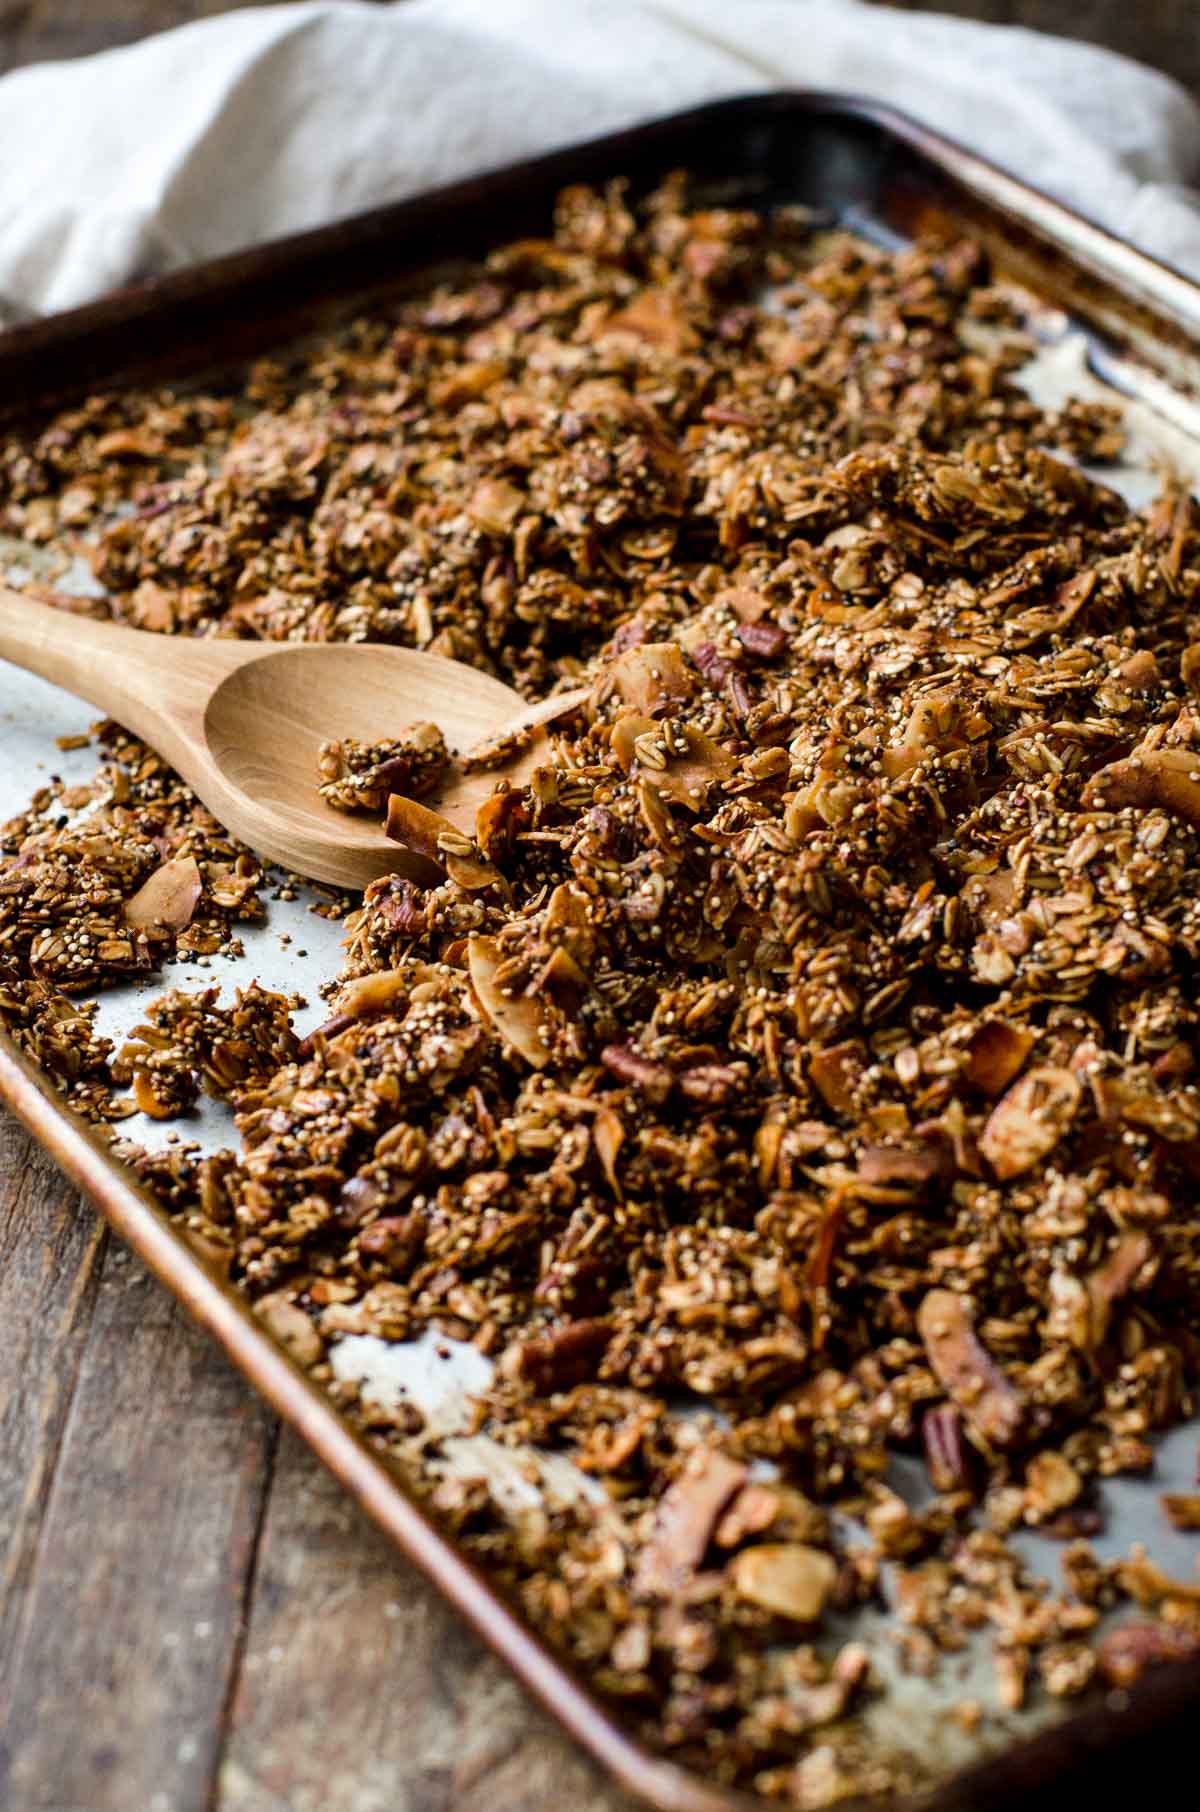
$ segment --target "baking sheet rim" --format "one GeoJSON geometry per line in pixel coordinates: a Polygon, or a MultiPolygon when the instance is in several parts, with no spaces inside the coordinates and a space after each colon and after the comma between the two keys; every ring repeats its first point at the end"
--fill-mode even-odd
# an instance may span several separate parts
{"type": "MultiPolygon", "coordinates": [[[[759,1812],[776,1802],[717,1785],[642,1747],[446,1536],[439,1531],[398,1476],[356,1433],[321,1388],[305,1375],[258,1324],[247,1301],[206,1267],[164,1210],[0,1027],[0,1101],[6,1105],[276,1411],[300,1435],[383,1531],[515,1673],[543,1706],[622,1787],[664,1812],[759,1812]]],[[[711,118],[791,107],[871,123],[935,165],[947,177],[1119,289],[1128,304],[1164,311],[1177,327],[1200,338],[1200,285],[896,109],[851,95],[786,90],[713,102],[491,172],[476,180],[516,176],[612,145],[614,156],[646,136],[693,130],[711,118]]],[[[156,283],[135,285],[67,314],[0,334],[0,349],[37,338],[39,330],[81,336],[93,322],[110,327],[125,308],[132,320],[159,296],[164,301],[247,272],[259,255],[270,265],[306,241],[314,246],[411,204],[403,203],[207,264],[156,283]]],[[[1011,1775],[1013,1791],[1028,1786],[1036,1752],[1046,1751],[1047,1771],[1069,1766],[1072,1751],[1089,1748],[1102,1723],[1114,1727],[1111,1709],[1086,1706],[1041,1735],[1022,1739],[896,1806],[895,1812],[954,1808],[974,1800],[973,1783],[994,1788],[1011,1775]]],[[[1200,1670],[1181,1663],[1129,1696],[1123,1726],[1134,1732],[1189,1699],[1200,1670]]],[[[414,205],[429,205],[470,191],[471,181],[411,198],[414,205]]]]}

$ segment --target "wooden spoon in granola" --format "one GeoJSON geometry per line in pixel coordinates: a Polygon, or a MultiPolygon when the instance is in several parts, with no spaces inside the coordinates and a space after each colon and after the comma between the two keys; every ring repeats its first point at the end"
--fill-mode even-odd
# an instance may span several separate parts
{"type": "Polygon", "coordinates": [[[151,634],[37,603],[10,588],[0,587],[0,655],[85,699],[151,745],[172,766],[227,829],[261,855],[302,875],[349,888],[362,887],[381,873],[396,870],[429,877],[430,855],[421,853],[420,839],[390,840],[378,818],[352,817],[331,808],[318,792],[321,745],[343,737],[361,744],[383,743],[417,719],[437,723],[452,754],[486,744],[515,745],[510,759],[465,771],[452,761],[441,788],[413,811],[471,838],[477,809],[502,778],[519,787],[546,757],[544,739],[524,734],[573,709],[584,693],[561,693],[531,706],[510,686],[476,669],[432,654],[380,644],[254,642],[151,634]]]}

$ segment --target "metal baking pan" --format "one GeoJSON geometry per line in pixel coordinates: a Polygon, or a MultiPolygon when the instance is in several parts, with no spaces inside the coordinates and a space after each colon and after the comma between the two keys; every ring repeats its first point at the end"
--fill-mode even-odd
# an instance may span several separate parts
{"type": "MultiPolygon", "coordinates": [[[[980,239],[1000,274],[1033,292],[1047,336],[1069,355],[1056,382],[1125,397],[1143,447],[1162,445],[1185,471],[1200,471],[1200,288],[995,167],[888,109],[840,96],[782,93],[718,103],[594,141],[112,295],[90,306],[0,334],[0,412],[12,421],[89,390],[217,368],[406,289],[432,267],[473,256],[499,241],[545,230],[555,193],[564,183],[628,177],[636,193],[676,167],[690,170],[703,193],[733,206],[804,203],[878,238],[906,239],[925,229],[949,227],[980,239]]],[[[731,1812],[763,1803],[702,1780],[640,1746],[429,1518],[326,1397],[263,1332],[243,1299],[208,1272],[157,1205],[0,1032],[0,1096],[280,1414],[294,1426],[410,1560],[420,1567],[570,1733],[631,1793],[666,1812],[731,1812]]],[[[962,1683],[943,1698],[926,1738],[935,1745],[938,1783],[903,1812],[985,1812],[1058,1805],[1066,1794],[1108,1805],[1158,1775],[1187,1779],[1191,1708],[1200,1693],[1200,1664],[1184,1663],[1151,1672],[1128,1693],[1101,1695],[1032,1736],[1019,1731],[985,1759],[951,1736],[950,1708],[962,1683]]],[[[57,727],[36,700],[25,709],[25,729],[0,697],[6,752],[0,809],[12,809],[37,786],[31,724],[43,738],[57,727]]],[[[274,985],[261,940],[253,940],[250,967],[274,985]]],[[[112,1031],[141,1011],[136,997],[104,1025],[112,1031]]],[[[1166,1444],[1192,1461],[1194,1432],[1166,1444]]]]}

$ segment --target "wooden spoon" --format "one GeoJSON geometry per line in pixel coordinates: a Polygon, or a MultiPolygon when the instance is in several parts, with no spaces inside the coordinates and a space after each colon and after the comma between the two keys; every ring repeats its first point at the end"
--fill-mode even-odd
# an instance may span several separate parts
{"type": "MultiPolygon", "coordinates": [[[[89,701],[153,747],[182,777],[225,827],[262,856],[315,879],[354,889],[391,870],[429,876],[428,865],[385,836],[378,822],[332,810],[318,794],[317,755],[322,740],[347,736],[369,743],[388,739],[416,720],[437,722],[451,750],[461,752],[503,731],[544,724],[582,702],[584,691],[556,695],[529,707],[511,687],[471,667],[428,653],[378,644],[253,642],[159,635],[117,626],[44,605],[0,585],[0,655],[89,701]]],[[[477,807],[502,777],[519,786],[546,757],[537,740],[503,767],[464,775],[453,770],[443,793],[424,802],[469,835],[477,807]]]]}

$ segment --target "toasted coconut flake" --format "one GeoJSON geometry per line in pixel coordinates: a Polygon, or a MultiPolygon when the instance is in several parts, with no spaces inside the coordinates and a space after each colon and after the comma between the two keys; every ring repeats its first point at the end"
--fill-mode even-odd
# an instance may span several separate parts
{"type": "Polygon", "coordinates": [[[624,1127],[619,1115],[612,1108],[602,1107],[596,1116],[592,1128],[593,1141],[598,1159],[611,1188],[618,1201],[624,1201],[623,1191],[616,1168],[616,1160],[624,1139],[624,1127]]]}
{"type": "Polygon", "coordinates": [[[125,903],[124,916],[127,923],[136,930],[178,932],[188,927],[202,894],[202,882],[198,864],[190,855],[168,861],[155,870],[132,897],[125,903]]]}
{"type": "Polygon", "coordinates": [[[508,788],[501,788],[484,800],[477,809],[475,827],[476,841],[486,860],[493,862],[507,854],[516,835],[528,822],[529,814],[522,795],[508,788]]]}
{"type": "Polygon", "coordinates": [[[647,780],[643,780],[638,786],[637,793],[639,812],[655,845],[666,855],[674,858],[679,856],[683,842],[679,828],[668,810],[661,791],[647,780]]]}
{"type": "Polygon", "coordinates": [[[1200,755],[1195,750],[1171,747],[1138,753],[1104,767],[1089,781],[1082,798],[1083,807],[1116,810],[1131,807],[1148,810],[1156,806],[1200,829],[1200,755]]]}
{"type": "Polygon", "coordinates": [[[405,795],[393,794],[388,800],[385,834],[391,839],[439,868],[445,868],[445,854],[439,840],[449,836],[451,848],[463,840],[463,835],[451,821],[405,795]]]}
{"type": "Polygon", "coordinates": [[[156,1087],[154,1073],[140,1069],[133,1078],[133,1092],[137,1108],[149,1117],[158,1120],[167,1120],[175,1117],[182,1111],[181,1104],[168,1093],[160,1093],[156,1087]]]}
{"type": "Polygon", "coordinates": [[[627,305],[610,316],[603,324],[602,333],[630,336],[653,345],[668,354],[676,356],[698,346],[698,337],[688,321],[682,298],[674,292],[659,288],[648,287],[637,294],[627,305]]]}
{"type": "Polygon", "coordinates": [[[323,1355],[324,1343],[308,1315],[283,1292],[276,1292],[260,1299],[255,1306],[255,1314],[271,1334],[290,1354],[299,1365],[309,1366],[317,1363],[323,1355]]]}
{"type": "Polygon", "coordinates": [[[503,878],[499,870],[489,862],[483,861],[474,856],[452,853],[442,855],[448,877],[466,892],[484,891],[502,882],[503,878]]]}
{"type": "Polygon", "coordinates": [[[991,1098],[999,1095],[1020,1071],[1036,1041],[1036,1035],[1030,1028],[1004,1020],[989,1019],[981,1021],[973,1033],[967,1048],[969,1056],[965,1077],[968,1084],[991,1098]]]}
{"type": "Polygon", "coordinates": [[[743,1549],[730,1564],[730,1577],[739,1596],[765,1610],[800,1623],[813,1624],[820,1620],[837,1579],[838,1567],[832,1555],[803,1543],[767,1543],[743,1549]]]}
{"type": "Polygon", "coordinates": [[[849,1040],[815,1051],[810,1061],[810,1076],[814,1086],[830,1108],[836,1112],[848,1115],[854,1112],[856,1090],[866,1063],[866,1049],[860,1040],[849,1040]]]}
{"type": "Polygon", "coordinates": [[[501,538],[509,533],[526,503],[525,494],[503,479],[485,479],[476,487],[467,506],[467,513],[475,525],[491,536],[501,538]]]}
{"type": "Polygon", "coordinates": [[[424,966],[378,971],[351,980],[340,990],[336,1003],[336,1014],[352,1021],[391,1010],[406,1001],[424,966]]]}
{"type": "Polygon", "coordinates": [[[947,688],[925,694],[914,704],[901,741],[884,751],[882,761],[885,777],[896,780],[930,757],[946,750],[965,746],[964,739],[955,732],[960,700],[957,692],[947,688]]]}
{"type": "Polygon", "coordinates": [[[496,977],[502,961],[500,947],[493,938],[473,935],[468,941],[468,970],[473,991],[481,1012],[496,1034],[509,1044],[535,1068],[544,1068],[551,1059],[544,1035],[550,1023],[550,1013],[547,1005],[540,999],[524,994],[516,996],[507,995],[497,984],[496,977]]]}
{"type": "Polygon", "coordinates": [[[1034,1167],[1054,1149],[1069,1129],[1081,1103],[1083,1091],[1078,1077],[1072,1071],[1052,1065],[1031,1070],[1009,1089],[992,1112],[979,1139],[979,1150],[1001,1180],[1007,1181],[1034,1167]]]}
{"type": "Polygon", "coordinates": [[[679,646],[673,642],[647,642],[625,650],[602,669],[598,682],[605,694],[615,691],[626,705],[642,715],[652,715],[660,709],[690,698],[695,690],[695,676],[686,664],[679,646]]]}
{"type": "Polygon", "coordinates": [[[645,773],[665,799],[697,810],[702,806],[712,786],[729,775],[733,764],[724,750],[710,738],[689,726],[681,730],[681,739],[686,745],[687,754],[677,755],[663,752],[660,765],[647,759],[656,741],[659,729],[654,720],[637,713],[629,713],[617,720],[611,734],[611,746],[625,774],[645,773]]]}
{"type": "Polygon", "coordinates": [[[591,963],[596,943],[596,934],[588,895],[579,885],[565,881],[554,889],[547,902],[543,928],[544,936],[558,943],[583,970],[591,963]]]}

